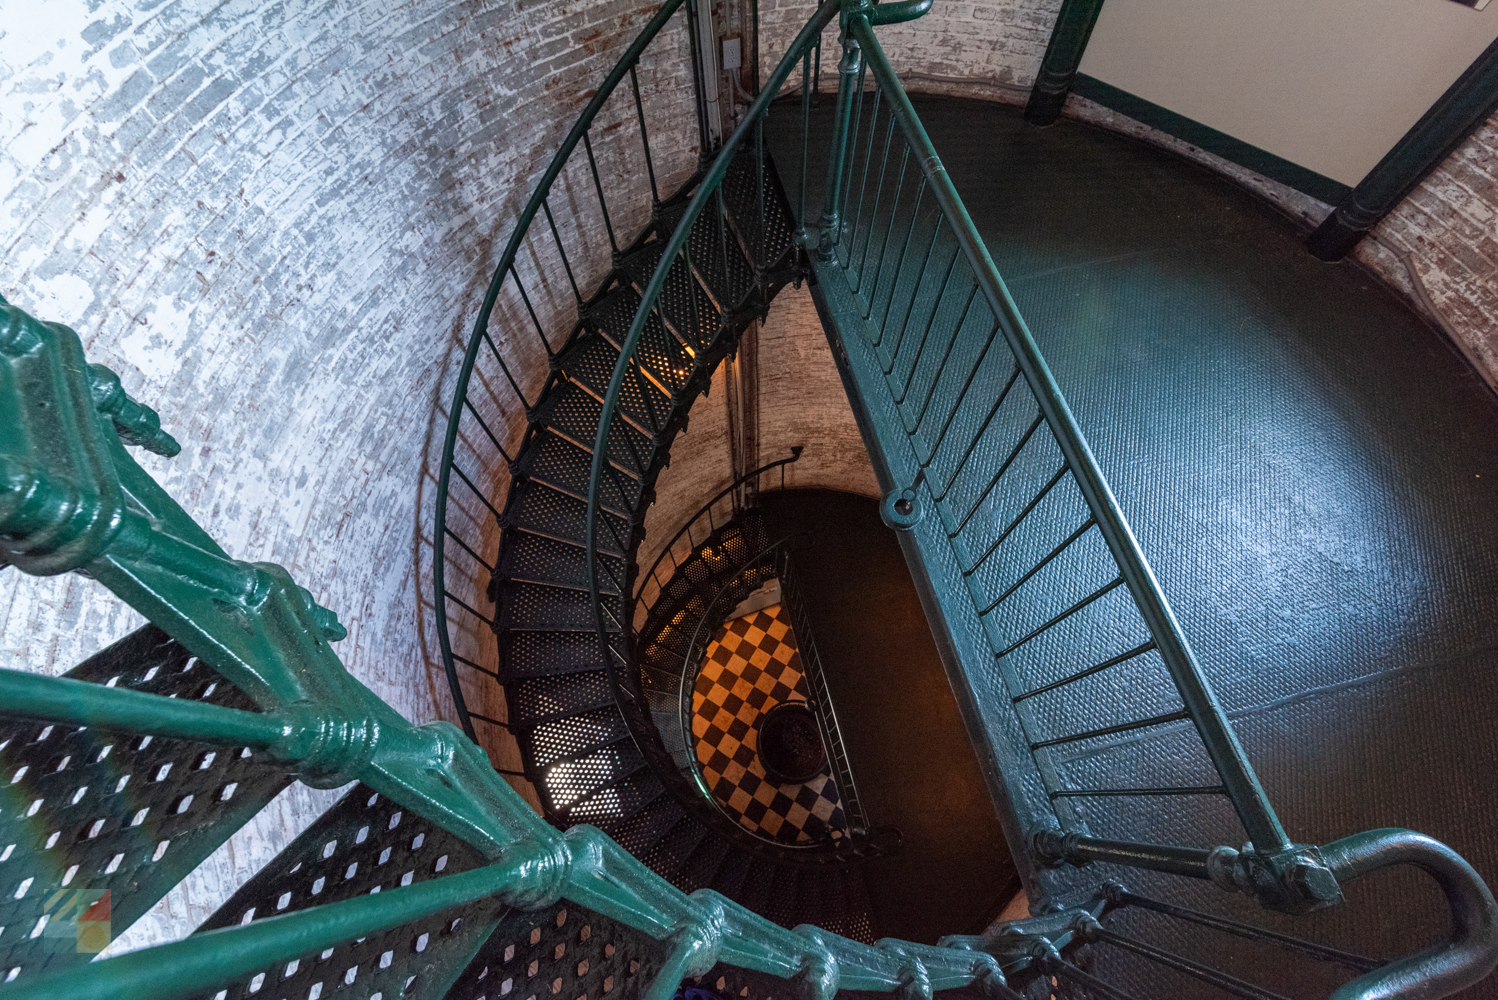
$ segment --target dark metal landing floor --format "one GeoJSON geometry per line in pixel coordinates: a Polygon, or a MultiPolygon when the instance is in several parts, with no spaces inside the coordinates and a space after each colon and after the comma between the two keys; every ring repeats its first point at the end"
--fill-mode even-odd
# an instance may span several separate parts
{"type": "MultiPolygon", "coordinates": [[[[1446,841],[1498,884],[1498,400],[1445,340],[1376,281],[1351,264],[1325,265],[1308,256],[1287,219],[1232,183],[1149,145],[1070,121],[1044,130],[1024,124],[1016,109],[969,100],[916,96],[915,106],[1069,400],[1291,835],[1314,843],[1375,826],[1408,826],[1446,841]]],[[[1386,954],[1440,932],[1442,919],[1421,909],[1389,922],[1386,954]]],[[[772,147],[782,162],[795,163],[800,122],[788,112],[772,147]]],[[[1144,755],[1170,734],[1131,737],[1144,755]]],[[[811,131],[830,118],[831,99],[823,98],[811,131]]],[[[1425,896],[1414,876],[1407,891],[1425,896]]]]}

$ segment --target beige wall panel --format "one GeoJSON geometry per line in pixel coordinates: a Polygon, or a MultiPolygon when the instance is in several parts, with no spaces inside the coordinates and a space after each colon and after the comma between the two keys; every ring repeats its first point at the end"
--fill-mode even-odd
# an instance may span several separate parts
{"type": "Polygon", "coordinates": [[[1106,0],[1080,68],[1089,75],[1343,183],[1354,186],[1498,34],[1498,4],[1480,12],[1447,0],[1249,0],[1190,3],[1185,0],[1106,0]]]}

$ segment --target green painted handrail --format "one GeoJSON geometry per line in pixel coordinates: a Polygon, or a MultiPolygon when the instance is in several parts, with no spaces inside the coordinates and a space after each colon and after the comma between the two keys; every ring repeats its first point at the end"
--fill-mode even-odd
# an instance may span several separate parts
{"type": "MultiPolygon", "coordinates": [[[[599,111],[627,74],[632,72],[644,51],[687,0],[666,0],[624,52],[598,87],[558,149],[521,213],[492,276],[467,345],[450,406],[437,484],[433,563],[434,609],[440,651],[461,727],[470,738],[476,738],[457,673],[447,621],[445,570],[447,507],[456,446],[471,377],[480,352],[488,339],[489,316],[497,303],[507,275],[511,273],[521,245],[553,185],[588,132],[599,111]]],[[[655,195],[655,179],[646,138],[645,152],[652,190],[655,195]]],[[[531,408],[506,368],[505,373],[528,412],[531,408]]],[[[547,355],[555,353],[542,336],[547,355]]]]}
{"type": "Polygon", "coordinates": [[[329,644],[343,629],[277,566],[236,562],[223,553],[123,450],[118,401],[94,388],[103,378],[85,364],[78,335],[60,324],[42,324],[0,298],[0,421],[12,431],[0,440],[0,543],[7,561],[31,573],[86,572],[109,587],[256,700],[259,714],[52,677],[0,672],[0,718],[43,720],[266,748],[309,785],[332,788],[357,780],[474,846],[490,864],[480,869],[200,935],[0,987],[0,992],[25,997],[190,996],[310,952],[477,900],[536,909],[566,898],[672,945],[670,955],[645,1000],[668,1000],[684,977],[703,974],[719,961],[787,979],[802,978],[814,1000],[829,1000],[839,988],[885,992],[922,984],[921,992],[978,984],[993,998],[1013,998],[997,959],[980,951],[892,942],[874,948],[808,927],[786,930],[707,889],[684,895],[594,827],[576,826],[564,834],[546,823],[493,769],[483,751],[449,723],[411,725],[347,672],[329,644]]]}
{"type": "Polygon", "coordinates": [[[962,250],[1042,412],[1158,647],[1161,656],[1209,752],[1249,837],[1260,851],[1272,854],[1288,851],[1292,846],[1214,692],[1210,687],[1083,434],[1022,316],[1019,312],[893,68],[866,20],[853,18],[849,31],[867,55],[868,64],[962,250]]]}

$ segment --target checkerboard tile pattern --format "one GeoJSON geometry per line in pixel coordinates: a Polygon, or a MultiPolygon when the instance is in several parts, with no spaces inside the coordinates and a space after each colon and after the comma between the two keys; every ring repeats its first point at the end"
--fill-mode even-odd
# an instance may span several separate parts
{"type": "Polygon", "coordinates": [[[760,715],[787,700],[807,700],[808,688],[790,619],[779,604],[725,623],[709,646],[695,686],[693,725],[697,756],[714,797],[750,831],[784,843],[810,843],[847,836],[847,825],[838,790],[828,769],[804,784],[781,786],[770,781],[756,753],[757,727],[760,715]]]}

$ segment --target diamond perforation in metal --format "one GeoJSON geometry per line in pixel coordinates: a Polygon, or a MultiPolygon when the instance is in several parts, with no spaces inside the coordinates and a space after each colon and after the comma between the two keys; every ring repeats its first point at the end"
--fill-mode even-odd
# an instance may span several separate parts
{"type": "MultiPolygon", "coordinates": [[[[32,723],[4,722],[0,730],[0,928],[1,980],[84,962],[138,918],[291,781],[284,769],[260,754],[189,742],[32,723]]],[[[68,672],[68,678],[248,710],[256,707],[245,694],[153,625],[135,631],[68,672]]]]}

